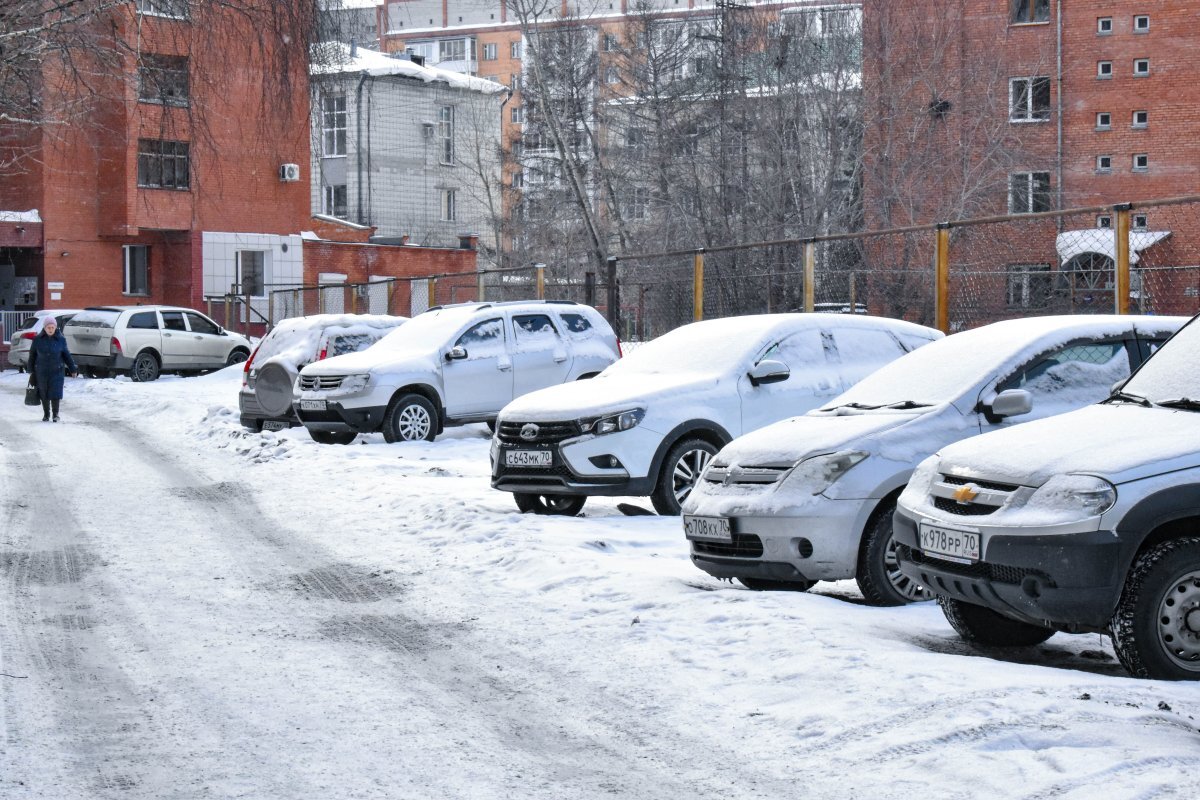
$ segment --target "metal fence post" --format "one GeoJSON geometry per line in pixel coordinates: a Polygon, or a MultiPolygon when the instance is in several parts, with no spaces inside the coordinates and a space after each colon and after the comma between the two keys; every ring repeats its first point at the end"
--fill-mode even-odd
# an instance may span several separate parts
{"type": "Polygon", "coordinates": [[[541,300],[545,299],[545,263],[535,263],[534,265],[536,272],[536,299],[541,300]]]}
{"type": "Polygon", "coordinates": [[[949,334],[949,246],[950,228],[948,223],[937,223],[936,230],[935,257],[935,305],[936,327],[944,333],[949,334]]]}
{"type": "Polygon", "coordinates": [[[810,240],[803,243],[803,251],[804,280],[803,287],[803,310],[809,313],[813,312],[815,307],[815,242],[810,240]]]}
{"type": "Polygon", "coordinates": [[[704,282],[705,254],[704,249],[700,248],[695,252],[693,270],[693,292],[694,296],[693,311],[693,321],[702,321],[704,317],[704,282]]]}
{"type": "Polygon", "coordinates": [[[584,273],[584,304],[591,306],[596,306],[596,272],[589,271],[584,273]]]}
{"type": "Polygon", "coordinates": [[[1116,314],[1128,314],[1131,283],[1130,276],[1130,248],[1129,239],[1132,204],[1125,203],[1112,206],[1115,213],[1115,248],[1116,260],[1115,269],[1114,306],[1116,314]]]}
{"type": "Polygon", "coordinates": [[[483,270],[479,270],[477,274],[477,302],[483,302],[485,298],[485,273],[483,270]]]}
{"type": "Polygon", "coordinates": [[[617,270],[618,258],[610,255],[607,259],[607,313],[608,321],[613,330],[619,334],[619,292],[617,284],[617,270]]]}

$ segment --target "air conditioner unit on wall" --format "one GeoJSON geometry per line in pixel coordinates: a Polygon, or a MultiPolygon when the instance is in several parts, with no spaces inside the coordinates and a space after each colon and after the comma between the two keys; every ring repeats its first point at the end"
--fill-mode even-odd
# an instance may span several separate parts
{"type": "Polygon", "coordinates": [[[300,180],[300,165],[293,163],[285,163],[280,166],[279,171],[280,180],[284,182],[296,182],[300,180]]]}

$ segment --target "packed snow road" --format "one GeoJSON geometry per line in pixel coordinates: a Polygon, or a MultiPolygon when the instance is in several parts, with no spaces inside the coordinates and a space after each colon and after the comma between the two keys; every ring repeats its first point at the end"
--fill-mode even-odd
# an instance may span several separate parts
{"type": "Polygon", "coordinates": [[[1007,797],[1185,797],[1200,759],[1200,686],[1128,680],[1102,637],[1055,637],[1041,647],[999,661],[977,656],[956,639],[934,606],[879,610],[860,605],[853,584],[824,585],[807,594],[758,594],[712,580],[690,566],[677,519],[620,516],[613,501],[590,501],[581,519],[517,515],[509,496],[489,490],[486,431],[480,425],[453,431],[433,443],[386,445],[375,435],[348,447],[317,446],[302,431],[251,435],[236,424],[237,368],[205,377],[134,384],[124,380],[69,381],[61,424],[46,423],[21,404],[23,376],[0,374],[0,798],[640,798],[1007,797]]]}

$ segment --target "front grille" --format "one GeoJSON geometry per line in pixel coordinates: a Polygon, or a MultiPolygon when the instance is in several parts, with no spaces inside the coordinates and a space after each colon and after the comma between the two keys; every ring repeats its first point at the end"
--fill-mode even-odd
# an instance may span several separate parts
{"type": "Polygon", "coordinates": [[[945,474],[943,474],[942,479],[944,483],[952,485],[965,485],[969,484],[984,489],[1011,493],[1017,490],[1020,486],[988,481],[983,481],[945,474]]]}
{"type": "Polygon", "coordinates": [[[1053,582],[1043,573],[1030,569],[983,562],[978,562],[971,564],[962,564],[941,559],[904,545],[897,545],[897,556],[901,560],[930,567],[940,571],[969,578],[986,579],[993,582],[1016,585],[1020,584],[1027,576],[1032,574],[1041,577],[1045,585],[1054,586],[1053,582]]]}
{"type": "Polygon", "coordinates": [[[525,478],[536,479],[551,476],[559,477],[569,480],[576,480],[575,476],[565,464],[559,463],[548,467],[515,467],[504,465],[500,466],[499,474],[505,477],[514,478],[525,478]]]}
{"type": "Polygon", "coordinates": [[[933,497],[935,507],[947,513],[960,516],[980,516],[992,514],[997,511],[1000,507],[973,503],[961,503],[949,498],[933,497]]]}
{"type": "Polygon", "coordinates": [[[301,391],[327,391],[339,388],[344,380],[345,376],[312,376],[300,375],[299,384],[301,391]]]}
{"type": "Polygon", "coordinates": [[[543,444],[555,444],[564,440],[580,435],[581,431],[577,422],[539,422],[535,423],[519,422],[501,422],[498,429],[497,434],[501,442],[508,444],[524,445],[543,444]],[[522,437],[521,432],[528,425],[533,433],[531,438],[522,437]]]}
{"type": "Polygon", "coordinates": [[[791,466],[727,466],[719,465],[710,467],[704,474],[704,480],[708,483],[730,485],[768,485],[777,483],[786,472],[791,469],[791,466]]]}
{"type": "Polygon", "coordinates": [[[717,556],[748,558],[760,558],[764,552],[761,540],[757,535],[733,533],[731,543],[692,540],[693,553],[717,556]]]}

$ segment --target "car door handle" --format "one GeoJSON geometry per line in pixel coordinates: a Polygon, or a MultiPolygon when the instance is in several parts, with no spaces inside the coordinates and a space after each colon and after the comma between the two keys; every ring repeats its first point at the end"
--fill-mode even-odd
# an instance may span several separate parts
{"type": "Polygon", "coordinates": [[[171,338],[172,334],[169,333],[165,333],[163,334],[164,338],[171,338]]]}
{"type": "Polygon", "coordinates": [[[499,363],[496,368],[501,371],[507,371],[511,370],[511,363],[499,363]]]}

